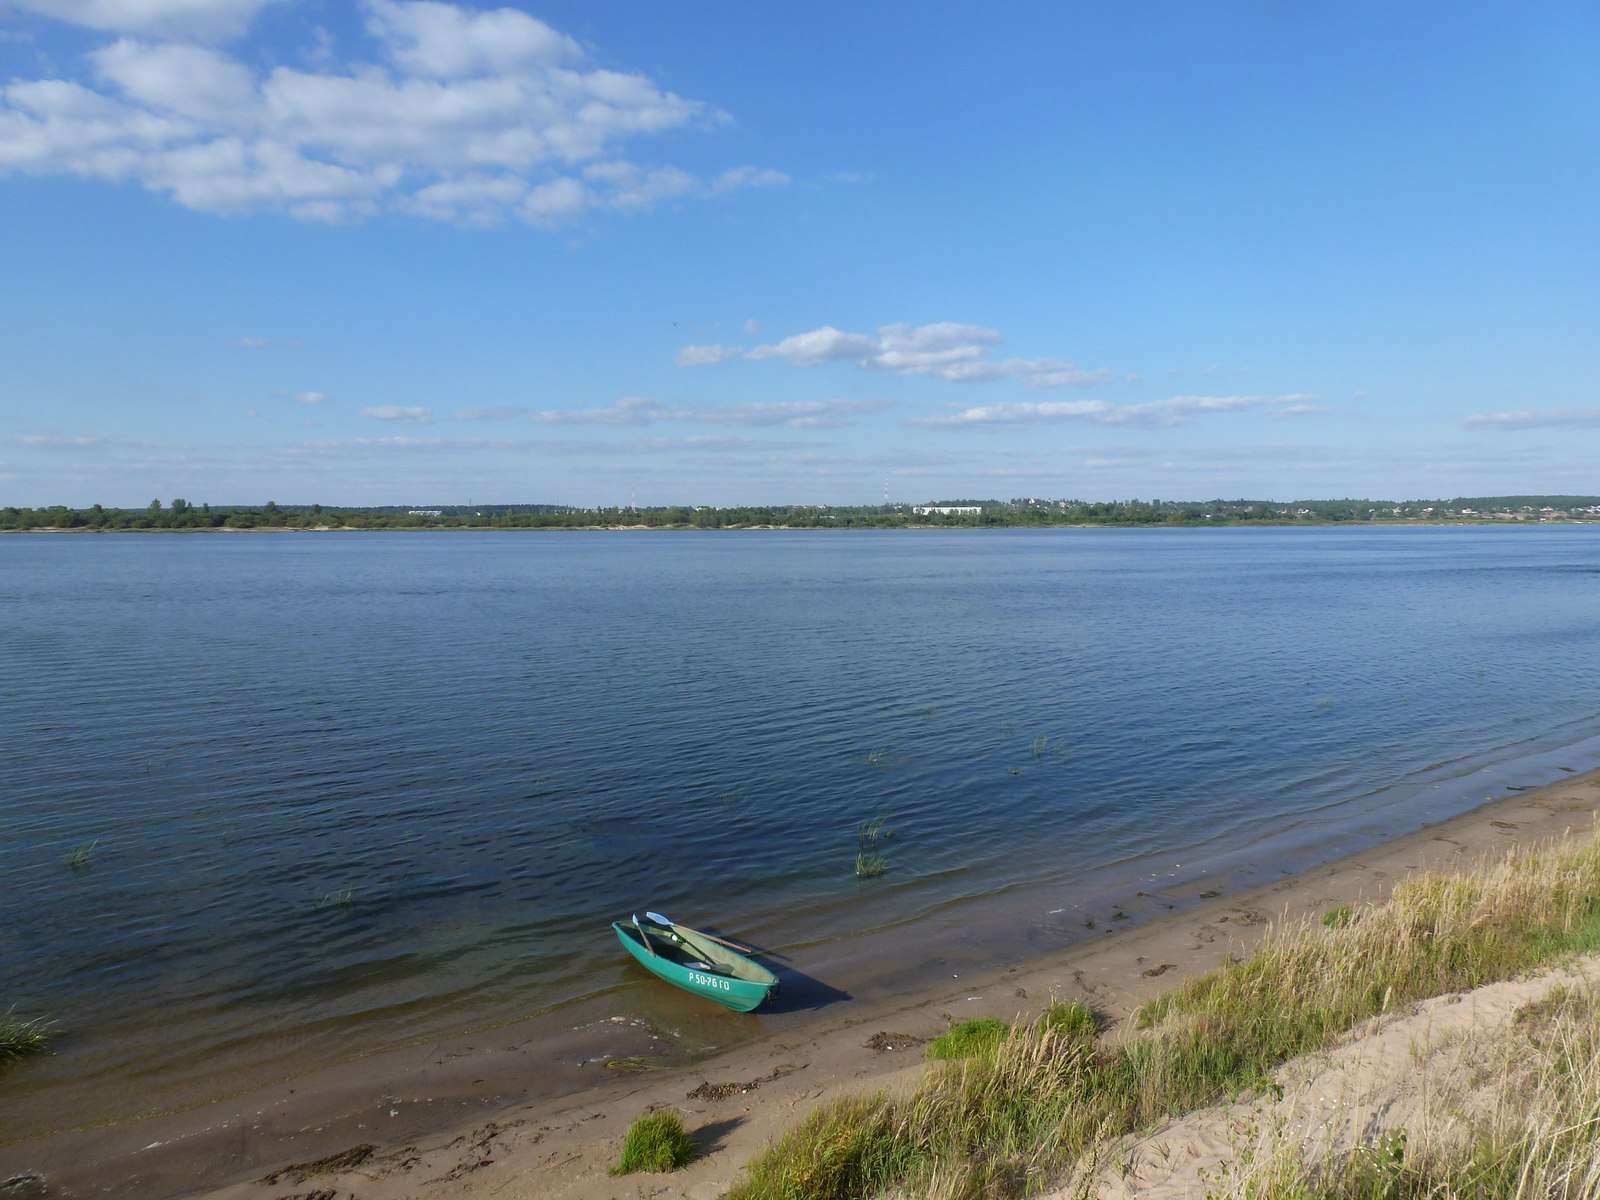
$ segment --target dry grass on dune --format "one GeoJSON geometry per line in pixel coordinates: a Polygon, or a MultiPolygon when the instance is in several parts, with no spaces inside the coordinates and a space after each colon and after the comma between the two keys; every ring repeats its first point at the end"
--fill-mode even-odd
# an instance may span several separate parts
{"type": "MultiPolygon", "coordinates": [[[[1296,1056],[1325,1048],[1363,1022],[1414,1001],[1469,989],[1600,947],[1600,845],[1590,837],[1524,851],[1458,874],[1422,874],[1401,883],[1388,903],[1352,912],[1331,928],[1306,920],[1278,927],[1251,956],[1190,981],[1140,1013],[1134,1030],[1099,1040],[1063,1004],[966,1058],[933,1066],[908,1096],[854,1096],[823,1107],[753,1160],[730,1195],[735,1200],[850,1200],[873,1195],[920,1195],[951,1199],[1024,1197],[1108,1157],[1116,1141],[1155,1123],[1270,1084],[1273,1071],[1296,1056]]],[[[1575,1127],[1594,1140],[1592,1072],[1565,1103],[1543,1117],[1511,1122],[1480,1145],[1518,1147],[1518,1164],[1539,1157],[1556,1170],[1592,1170],[1577,1162],[1575,1127]]],[[[1351,1171],[1348,1190],[1270,1190],[1266,1179],[1241,1185],[1240,1200],[1344,1200],[1481,1194],[1477,1192],[1387,1190],[1423,1151],[1399,1142],[1351,1171]]],[[[1583,1076],[1582,1046],[1572,1039],[1566,1066],[1583,1076]]],[[[1482,1191],[1483,1197],[1598,1194],[1482,1191]]]]}

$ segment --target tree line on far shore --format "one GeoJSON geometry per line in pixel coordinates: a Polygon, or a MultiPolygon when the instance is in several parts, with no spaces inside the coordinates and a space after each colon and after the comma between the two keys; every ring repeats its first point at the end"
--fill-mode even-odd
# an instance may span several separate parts
{"type": "Polygon", "coordinates": [[[1280,502],[1241,500],[1184,501],[1136,500],[1097,502],[1058,499],[954,500],[923,506],[901,504],[863,506],[785,505],[720,507],[692,505],[587,508],[546,504],[409,508],[400,506],[230,505],[154,500],[145,508],[0,507],[0,531],[55,530],[113,531],[176,530],[578,529],[632,527],[671,529],[981,527],[1277,525],[1348,523],[1498,523],[1600,520],[1600,496],[1501,496],[1401,502],[1351,499],[1280,502]],[[945,513],[938,508],[977,510],[945,513]]]}

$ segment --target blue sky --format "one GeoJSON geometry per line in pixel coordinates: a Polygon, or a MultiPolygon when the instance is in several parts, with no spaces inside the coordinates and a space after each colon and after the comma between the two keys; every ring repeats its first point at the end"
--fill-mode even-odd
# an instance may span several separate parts
{"type": "Polygon", "coordinates": [[[0,504],[139,505],[180,495],[197,503],[874,503],[963,497],[1320,498],[1600,491],[1600,9],[1592,4],[971,4],[527,3],[510,6],[374,0],[0,0],[0,504]]]}

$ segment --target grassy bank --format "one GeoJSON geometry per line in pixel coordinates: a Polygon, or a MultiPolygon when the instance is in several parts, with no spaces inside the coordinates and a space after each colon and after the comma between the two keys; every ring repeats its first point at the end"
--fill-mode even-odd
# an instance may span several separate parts
{"type": "MultiPolygon", "coordinates": [[[[1269,1085],[1272,1071],[1291,1058],[1326,1047],[1367,1019],[1418,1000],[1474,988],[1600,946],[1600,845],[1587,838],[1521,852],[1462,873],[1419,875],[1400,884],[1387,904],[1355,910],[1329,926],[1305,920],[1275,929],[1251,956],[1195,979],[1143,1010],[1126,1036],[1098,1038],[1083,1023],[1061,1019],[1061,1006],[978,1047],[972,1055],[933,1066],[909,1094],[855,1096],[824,1106],[753,1160],[730,1195],[737,1200],[836,1200],[892,1193],[950,1198],[1025,1196],[1106,1161],[1116,1140],[1171,1117],[1269,1085]]],[[[1457,1168],[1436,1153],[1426,1166],[1400,1141],[1338,1179],[1331,1175],[1311,1187],[1316,1167],[1280,1154],[1282,1190],[1264,1176],[1237,1193],[1258,1200],[1285,1198],[1564,1195],[1570,1193],[1426,1190],[1457,1168]],[[1419,1190],[1396,1190],[1414,1166],[1419,1190]]],[[[1549,1132],[1536,1135],[1515,1122],[1493,1135],[1493,1154],[1512,1155],[1501,1174],[1515,1179],[1525,1152],[1570,1166],[1570,1147],[1595,1140],[1595,1126],[1581,1127],[1584,1083],[1572,1103],[1549,1116],[1549,1132]]],[[[1491,1142],[1480,1138],[1452,1152],[1469,1167],[1491,1142]]]]}
{"type": "Polygon", "coordinates": [[[1557,989],[1547,998],[1518,1010],[1510,1036],[1493,1046],[1478,1070],[1496,1081],[1486,1096],[1466,1097],[1451,1087],[1435,1098],[1424,1121],[1413,1128],[1393,1127],[1375,1143],[1344,1154],[1308,1153],[1301,1143],[1278,1130],[1241,1146],[1235,1161],[1208,1193],[1209,1200],[1443,1200],[1458,1197],[1479,1200],[1591,1200],[1600,1193],[1600,1006],[1592,990],[1557,989]]]}

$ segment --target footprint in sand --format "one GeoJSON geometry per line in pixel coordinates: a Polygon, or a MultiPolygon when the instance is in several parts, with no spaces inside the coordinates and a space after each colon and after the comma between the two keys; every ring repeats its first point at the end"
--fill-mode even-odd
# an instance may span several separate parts
{"type": "Polygon", "coordinates": [[[1158,966],[1144,970],[1142,974],[1147,977],[1154,977],[1159,976],[1172,969],[1175,969],[1176,964],[1164,963],[1158,966]]]}

